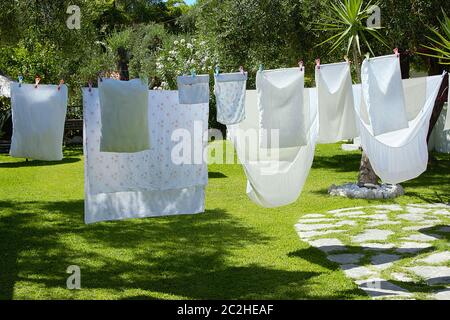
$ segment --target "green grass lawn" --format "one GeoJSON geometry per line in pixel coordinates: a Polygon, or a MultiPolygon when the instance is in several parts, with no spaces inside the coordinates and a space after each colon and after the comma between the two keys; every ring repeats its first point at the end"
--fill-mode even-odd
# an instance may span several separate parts
{"type": "MultiPolygon", "coordinates": [[[[240,165],[210,165],[206,202],[206,213],[198,215],[140,219],[84,225],[83,220],[83,159],[81,149],[65,150],[65,161],[52,163],[15,159],[0,154],[0,299],[180,299],[363,299],[368,298],[350,279],[346,278],[337,265],[328,261],[322,252],[301,241],[295,232],[294,225],[302,215],[347,207],[388,202],[330,198],[325,191],[332,183],[339,184],[356,180],[360,156],[358,152],[342,152],[339,145],[318,145],[314,164],[301,197],[293,205],[275,209],[263,209],[253,204],[245,194],[246,179],[240,165]],[[82,290],[66,290],[67,267],[71,265],[80,265],[82,290]]],[[[389,203],[444,202],[450,200],[450,155],[436,155],[427,172],[418,179],[403,184],[407,195],[389,203]]]]}

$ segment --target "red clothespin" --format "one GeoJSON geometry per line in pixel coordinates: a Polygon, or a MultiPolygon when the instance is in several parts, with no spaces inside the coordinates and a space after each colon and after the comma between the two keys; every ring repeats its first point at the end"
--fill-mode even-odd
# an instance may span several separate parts
{"type": "Polygon", "coordinates": [[[301,71],[303,71],[304,65],[303,59],[302,61],[301,59],[298,63],[300,70],[301,71]]]}
{"type": "Polygon", "coordinates": [[[61,89],[61,87],[64,83],[64,81],[65,80],[61,79],[59,84],[58,87],[58,91],[62,90],[61,89]]]}
{"type": "Polygon", "coordinates": [[[244,70],[243,66],[240,66],[239,69],[240,73],[243,74],[245,73],[244,70]]]}
{"type": "Polygon", "coordinates": [[[38,88],[38,85],[41,79],[39,76],[36,76],[35,79],[35,88],[38,88]]]}
{"type": "Polygon", "coordinates": [[[394,50],[393,50],[395,55],[398,57],[400,56],[399,51],[399,49],[398,48],[394,48],[394,50]]]}
{"type": "Polygon", "coordinates": [[[317,58],[315,61],[317,69],[320,69],[320,58],[317,58]]]}
{"type": "Polygon", "coordinates": [[[88,87],[89,87],[88,91],[91,92],[92,92],[92,80],[89,80],[88,83],[88,87]]]}

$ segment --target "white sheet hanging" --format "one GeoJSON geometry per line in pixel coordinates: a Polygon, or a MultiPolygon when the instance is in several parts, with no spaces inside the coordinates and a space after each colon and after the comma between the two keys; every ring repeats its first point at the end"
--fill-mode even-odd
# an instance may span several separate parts
{"type": "Polygon", "coordinates": [[[30,84],[22,84],[20,88],[18,83],[12,83],[11,88],[12,119],[13,123],[13,132],[10,151],[11,157],[28,158],[37,160],[52,161],[58,161],[63,159],[62,147],[67,106],[68,93],[67,86],[62,84],[59,91],[57,85],[40,85],[36,88],[30,84]]]}
{"type": "Polygon", "coordinates": [[[203,154],[206,144],[204,133],[207,128],[208,112],[208,104],[190,105],[181,106],[178,102],[178,93],[174,91],[150,91],[148,103],[148,119],[150,126],[150,138],[153,146],[151,150],[135,153],[118,153],[100,152],[100,114],[98,90],[83,88],[84,117],[85,191],[85,223],[108,220],[180,214],[200,213],[204,211],[204,191],[208,177],[207,164],[203,160],[203,154]],[[181,142],[185,142],[184,149],[191,163],[178,164],[173,161],[172,153],[181,142]],[[188,140],[177,140],[181,135],[188,140]]]}
{"type": "Polygon", "coordinates": [[[121,152],[125,153],[138,152],[150,149],[150,145],[148,129],[148,88],[147,81],[140,79],[135,79],[128,81],[123,81],[105,78],[99,81],[99,96],[101,115],[101,126],[100,149],[103,152],[121,152]]]}
{"type": "Polygon", "coordinates": [[[449,82],[448,95],[447,106],[446,123],[445,121],[444,131],[449,130],[450,130],[450,80],[449,82]]]}
{"type": "Polygon", "coordinates": [[[236,124],[244,120],[245,116],[245,99],[246,91],[247,73],[231,73],[229,74],[221,74],[215,75],[215,88],[214,90],[216,99],[217,113],[217,121],[226,125],[236,124]]]}
{"type": "Polygon", "coordinates": [[[354,85],[355,109],[360,122],[361,143],[370,160],[372,166],[376,174],[381,178],[383,182],[394,184],[403,182],[417,177],[426,170],[428,160],[427,137],[430,119],[443,76],[434,76],[420,79],[412,79],[404,81],[404,91],[406,96],[415,95],[418,91],[426,94],[418,99],[423,102],[422,108],[417,113],[417,104],[415,100],[408,99],[409,103],[406,108],[411,118],[416,113],[414,117],[409,122],[409,127],[407,128],[376,136],[374,134],[371,125],[361,115],[361,85],[354,85]]]}
{"type": "Polygon", "coordinates": [[[333,64],[321,65],[320,69],[316,68],[316,73],[315,77],[317,86],[318,98],[319,120],[319,134],[318,143],[335,143],[343,140],[356,138],[359,134],[354,109],[354,103],[350,65],[346,62],[333,64]]]}
{"type": "Polygon", "coordinates": [[[208,120],[208,104],[192,105],[179,105],[178,100],[178,93],[174,91],[151,90],[148,99],[148,108],[149,138],[153,146],[152,149],[136,153],[118,153],[100,152],[100,123],[99,94],[97,89],[92,89],[92,93],[83,89],[84,120],[87,132],[88,156],[86,160],[91,193],[109,193],[125,191],[147,191],[176,189],[207,184],[207,165],[203,160],[203,151],[207,144],[202,134],[207,130],[208,120]],[[171,136],[175,132],[188,134],[191,140],[185,151],[188,158],[183,165],[172,162],[172,152],[176,146],[180,146],[179,141],[173,141],[178,135],[171,136]]]}
{"type": "Polygon", "coordinates": [[[8,78],[0,75],[0,97],[5,97],[10,98],[11,96],[11,87],[12,81],[8,78]]]}
{"type": "Polygon", "coordinates": [[[303,108],[304,78],[304,70],[299,68],[258,71],[256,78],[256,84],[258,99],[258,105],[260,112],[260,139],[259,141],[261,148],[286,148],[304,146],[308,144],[308,121],[309,117],[307,108],[303,108]]]}
{"type": "Polygon", "coordinates": [[[377,136],[386,133],[407,128],[408,122],[405,105],[404,91],[402,83],[399,59],[396,55],[390,55],[363,60],[361,74],[362,84],[363,104],[367,110],[369,121],[371,125],[373,134],[377,136]]]}
{"type": "Polygon", "coordinates": [[[228,131],[236,149],[238,157],[243,166],[247,179],[247,194],[252,201],[261,206],[269,208],[287,205],[296,201],[302,190],[312,164],[318,132],[317,97],[316,89],[306,89],[304,93],[304,103],[302,102],[300,108],[307,108],[309,117],[306,122],[307,136],[307,144],[301,147],[266,150],[259,148],[259,111],[257,105],[257,93],[253,90],[247,91],[246,102],[246,119],[239,124],[228,126],[228,131]]]}

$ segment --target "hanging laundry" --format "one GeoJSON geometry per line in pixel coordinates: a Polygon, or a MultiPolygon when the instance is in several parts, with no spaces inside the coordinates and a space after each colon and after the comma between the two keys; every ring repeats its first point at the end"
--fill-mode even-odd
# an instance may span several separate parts
{"type": "Polygon", "coordinates": [[[11,85],[13,82],[8,78],[4,76],[0,75],[0,97],[5,97],[10,98],[11,96],[11,85]]]}
{"type": "Polygon", "coordinates": [[[26,158],[47,161],[58,161],[63,159],[62,147],[65,121],[67,108],[68,94],[68,90],[66,85],[61,85],[58,90],[58,85],[41,85],[37,86],[28,84],[11,83],[11,100],[12,110],[13,132],[10,151],[11,157],[26,158]]]}
{"type": "Polygon", "coordinates": [[[177,77],[177,82],[179,98],[179,104],[194,104],[209,103],[209,75],[193,75],[191,76],[181,76],[177,77]]]}
{"type": "Polygon", "coordinates": [[[315,77],[317,86],[319,115],[319,134],[318,143],[335,143],[343,140],[356,138],[359,134],[355,115],[351,73],[349,63],[344,62],[334,64],[320,65],[320,68],[316,68],[316,73],[315,77]]]}
{"type": "Polygon", "coordinates": [[[361,85],[354,85],[355,109],[359,120],[362,146],[369,158],[372,166],[375,172],[381,179],[385,183],[395,184],[416,178],[426,170],[428,161],[427,137],[431,115],[443,78],[443,76],[435,76],[418,79],[403,80],[404,91],[406,96],[415,96],[417,92],[421,92],[424,96],[418,97],[418,101],[407,99],[406,111],[410,114],[411,119],[408,124],[408,128],[402,129],[376,136],[370,123],[363,117],[361,113],[363,109],[362,104],[363,99],[361,85]],[[421,109],[417,111],[417,101],[424,102],[421,109]]]}
{"type": "MultiPolygon", "coordinates": [[[[444,128],[444,131],[449,130],[450,130],[450,86],[448,89],[447,110],[446,119],[446,120],[444,128]]],[[[450,81],[449,82],[450,84],[450,81]]]]}
{"type": "Polygon", "coordinates": [[[260,112],[260,139],[259,143],[262,148],[284,148],[306,146],[308,142],[309,109],[303,107],[304,79],[304,70],[299,68],[258,71],[256,78],[256,84],[258,99],[258,105],[260,112]]]}
{"type": "Polygon", "coordinates": [[[207,164],[203,160],[202,156],[207,143],[203,135],[208,125],[208,104],[190,105],[179,105],[177,91],[150,91],[148,102],[149,139],[151,140],[152,149],[137,153],[113,153],[100,151],[100,125],[99,90],[83,88],[84,119],[85,188],[85,223],[111,220],[181,214],[191,214],[203,212],[205,196],[204,190],[208,180],[207,164]],[[181,144],[180,135],[185,138],[186,148],[182,151],[188,155],[187,160],[181,164],[176,158],[179,154],[173,151],[181,144]]]}
{"type": "Polygon", "coordinates": [[[215,92],[217,111],[217,121],[226,125],[237,124],[244,120],[245,116],[245,99],[246,91],[247,73],[231,73],[229,74],[219,74],[215,75],[215,92]]]}
{"type": "Polygon", "coordinates": [[[362,83],[363,105],[366,110],[373,132],[375,136],[385,133],[403,129],[408,127],[408,121],[405,106],[405,101],[399,59],[396,54],[363,60],[361,75],[362,83]]]}
{"type": "Polygon", "coordinates": [[[258,108],[258,97],[257,92],[253,90],[247,91],[246,102],[246,119],[239,124],[227,126],[230,138],[234,145],[239,159],[243,166],[244,171],[247,177],[247,195],[254,203],[267,208],[284,206],[295,202],[300,195],[312,165],[318,132],[317,93],[315,89],[306,89],[301,95],[305,98],[301,102],[299,112],[303,109],[309,110],[301,113],[309,116],[306,122],[306,129],[307,133],[305,146],[291,148],[273,149],[269,150],[259,148],[260,112],[258,108]]]}
{"type": "Polygon", "coordinates": [[[122,152],[127,153],[134,152],[138,152],[150,149],[150,144],[148,130],[148,87],[147,83],[140,79],[135,79],[128,81],[123,81],[105,78],[99,80],[99,98],[101,114],[101,133],[100,150],[103,152],[122,152]]]}

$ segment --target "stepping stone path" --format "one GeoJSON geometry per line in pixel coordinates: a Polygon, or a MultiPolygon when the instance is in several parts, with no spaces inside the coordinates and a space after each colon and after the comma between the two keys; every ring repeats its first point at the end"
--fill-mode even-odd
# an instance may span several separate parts
{"type": "Polygon", "coordinates": [[[361,290],[374,299],[425,299],[450,300],[450,205],[438,204],[415,204],[401,205],[397,204],[337,209],[322,213],[313,213],[304,215],[295,226],[301,240],[323,252],[328,260],[339,265],[345,275],[353,280],[361,290]]]}

